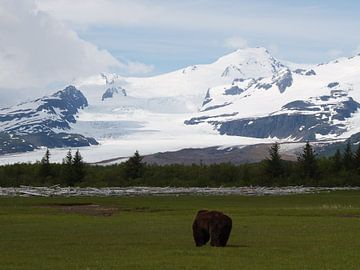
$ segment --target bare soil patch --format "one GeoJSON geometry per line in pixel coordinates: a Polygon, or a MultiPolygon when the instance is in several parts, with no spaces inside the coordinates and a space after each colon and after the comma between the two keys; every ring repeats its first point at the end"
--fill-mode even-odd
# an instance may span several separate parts
{"type": "Polygon", "coordinates": [[[87,203],[58,203],[60,204],[55,204],[43,205],[40,207],[45,207],[58,209],[63,211],[67,213],[72,213],[85,215],[96,216],[101,216],[108,217],[113,215],[114,213],[119,211],[119,208],[110,206],[102,206],[97,204],[87,203]]]}
{"type": "Polygon", "coordinates": [[[122,211],[129,212],[139,212],[154,213],[159,212],[176,211],[173,209],[162,209],[158,208],[142,207],[137,207],[133,208],[118,208],[122,211]]]}
{"type": "Polygon", "coordinates": [[[111,216],[115,213],[120,212],[137,212],[141,213],[142,212],[151,213],[155,212],[172,211],[168,209],[158,209],[147,207],[140,207],[130,208],[111,206],[102,206],[97,204],[89,203],[55,203],[53,204],[42,205],[38,207],[54,208],[58,209],[67,213],[72,213],[85,215],[96,216],[102,216],[107,217],[111,216]]]}
{"type": "Polygon", "coordinates": [[[338,215],[338,217],[347,218],[360,218],[360,214],[341,214],[343,215],[338,215]]]}

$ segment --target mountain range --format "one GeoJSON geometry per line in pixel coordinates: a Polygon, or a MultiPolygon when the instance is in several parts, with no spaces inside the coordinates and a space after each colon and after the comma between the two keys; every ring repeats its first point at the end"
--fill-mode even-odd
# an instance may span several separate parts
{"type": "MultiPolygon", "coordinates": [[[[283,63],[275,58],[265,48],[249,48],[239,50],[224,56],[210,64],[193,65],[180,70],[152,77],[141,78],[125,77],[115,74],[101,74],[86,78],[79,78],[70,86],[51,95],[26,102],[0,110],[0,154],[31,151],[40,147],[73,148],[88,146],[96,152],[103,145],[116,144],[123,141],[129,141],[133,148],[148,153],[194,147],[237,146],[277,141],[293,143],[306,141],[321,142],[342,141],[360,132],[360,55],[315,65],[299,66],[283,63]]],[[[116,156],[125,156],[131,153],[125,151],[116,156]]]]}

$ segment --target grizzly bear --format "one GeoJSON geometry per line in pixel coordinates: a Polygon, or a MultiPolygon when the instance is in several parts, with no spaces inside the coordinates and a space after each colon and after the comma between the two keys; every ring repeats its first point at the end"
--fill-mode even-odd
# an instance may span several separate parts
{"type": "Polygon", "coordinates": [[[211,238],[210,244],[211,246],[222,247],[226,246],[232,227],[232,219],[226,215],[221,212],[216,211],[200,210],[197,214],[193,223],[192,227],[193,231],[193,235],[196,246],[204,246],[211,238]]]}

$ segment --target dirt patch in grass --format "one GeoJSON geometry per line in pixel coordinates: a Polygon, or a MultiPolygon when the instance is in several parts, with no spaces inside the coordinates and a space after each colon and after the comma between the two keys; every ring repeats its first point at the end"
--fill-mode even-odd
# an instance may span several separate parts
{"type": "Polygon", "coordinates": [[[170,211],[167,209],[156,209],[148,207],[140,207],[130,208],[111,206],[104,206],[96,204],[88,203],[56,203],[54,204],[42,205],[38,207],[53,208],[58,209],[63,211],[67,213],[72,213],[85,215],[96,216],[102,216],[107,217],[111,216],[115,213],[120,212],[145,212],[150,213],[157,212],[170,211]]]}
{"type": "Polygon", "coordinates": [[[160,212],[171,211],[175,211],[171,209],[159,209],[147,207],[136,207],[134,208],[118,208],[122,211],[127,212],[142,212],[153,213],[160,212]]]}
{"type": "Polygon", "coordinates": [[[342,215],[338,215],[338,217],[347,218],[360,218],[360,214],[340,214],[342,215]]]}
{"type": "Polygon", "coordinates": [[[102,206],[97,204],[87,203],[57,203],[59,204],[55,204],[43,205],[39,207],[53,208],[61,210],[64,212],[68,213],[72,213],[85,215],[96,216],[101,216],[108,217],[113,215],[114,213],[119,211],[119,208],[110,206],[102,206]]]}

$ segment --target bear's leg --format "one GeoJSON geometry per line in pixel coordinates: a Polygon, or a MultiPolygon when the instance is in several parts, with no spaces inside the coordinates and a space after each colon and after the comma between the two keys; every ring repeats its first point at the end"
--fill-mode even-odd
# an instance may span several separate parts
{"type": "Polygon", "coordinates": [[[204,230],[203,229],[204,243],[205,245],[210,239],[210,235],[208,231],[204,230]]]}
{"type": "Polygon", "coordinates": [[[225,246],[226,246],[228,240],[230,235],[231,229],[232,228],[231,224],[227,224],[229,225],[224,226],[220,235],[219,242],[220,246],[224,247],[225,246]]]}
{"type": "Polygon", "coordinates": [[[220,246],[220,241],[221,231],[219,227],[217,226],[212,226],[210,230],[211,239],[210,244],[212,246],[220,246]]]}
{"type": "Polygon", "coordinates": [[[209,233],[207,231],[203,230],[199,230],[199,231],[194,232],[194,240],[196,244],[196,246],[202,246],[206,244],[209,241],[210,237],[209,233]]]}
{"type": "Polygon", "coordinates": [[[202,228],[195,222],[194,221],[193,228],[193,236],[196,246],[202,246],[206,244],[209,240],[210,239],[210,235],[206,230],[202,228]]]}
{"type": "Polygon", "coordinates": [[[227,242],[229,238],[232,226],[231,222],[230,224],[226,224],[216,225],[211,228],[211,242],[210,244],[211,246],[222,247],[226,246],[227,242]]]}

